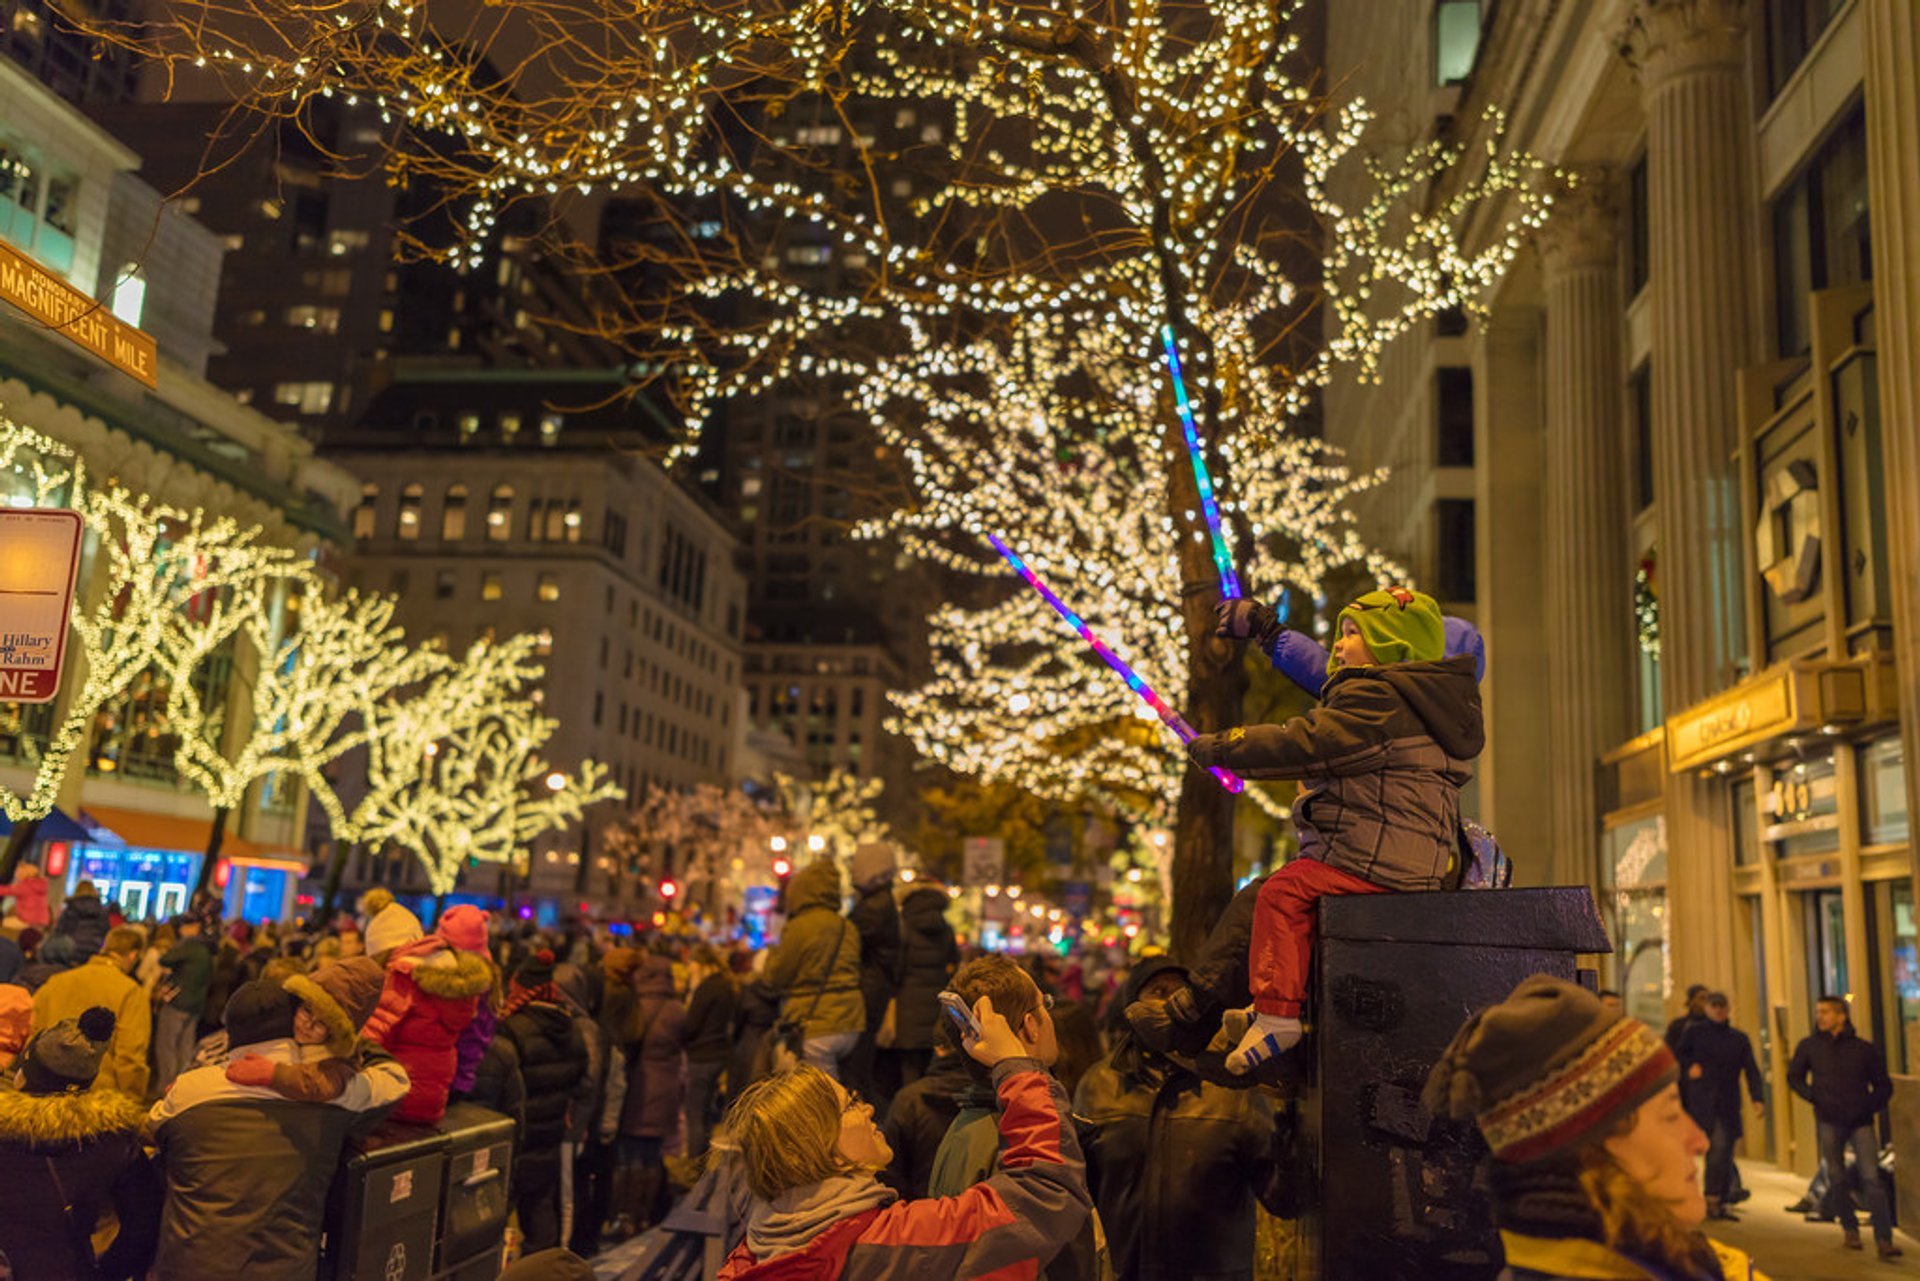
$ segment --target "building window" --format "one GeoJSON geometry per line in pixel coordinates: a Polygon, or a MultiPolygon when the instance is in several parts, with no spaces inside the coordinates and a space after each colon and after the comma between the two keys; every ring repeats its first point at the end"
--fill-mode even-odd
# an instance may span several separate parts
{"type": "Polygon", "coordinates": [[[1439,499],[1435,504],[1437,529],[1435,577],[1441,599],[1450,602],[1470,602],[1476,599],[1476,535],[1475,502],[1470,499],[1439,499]]]}
{"type": "Polygon", "coordinates": [[[142,318],[146,293],[146,282],[137,265],[129,263],[123,266],[112,293],[111,308],[116,318],[131,326],[138,327],[142,318]]]}
{"type": "Polygon", "coordinates": [[[550,657],[553,651],[554,634],[550,628],[542,628],[535,634],[535,654],[541,657],[550,657]]]}
{"type": "Polygon", "coordinates": [[[277,383],[274,389],[275,404],[295,408],[301,414],[324,414],[331,408],[334,394],[334,384],[322,381],[277,383]]]}
{"type": "Polygon", "coordinates": [[[403,488],[400,495],[396,526],[396,533],[401,540],[418,540],[421,526],[421,510],[424,493],[423,486],[417,483],[410,483],[403,488]]]}
{"type": "Polygon", "coordinates": [[[1800,355],[1811,349],[1811,292],[1871,280],[1869,197],[1865,153],[1864,111],[1858,108],[1820,147],[1801,172],[1775,199],[1771,210],[1777,353],[1784,358],[1800,355]]]}
{"type": "Polygon", "coordinates": [[[1434,13],[1434,83],[1443,86],[1464,83],[1471,75],[1476,61],[1481,35],[1480,0],[1438,0],[1434,13]]]}
{"type": "Polygon", "coordinates": [[[289,327],[327,334],[337,333],[340,320],[340,308],[333,307],[304,304],[287,308],[283,314],[283,322],[289,327]]]}
{"type": "Polygon", "coordinates": [[[1769,100],[1778,95],[1792,77],[1819,38],[1836,9],[1841,8],[1841,0],[1765,0],[1766,68],[1769,100]]]}
{"type": "Polygon", "coordinates": [[[1909,834],[1908,805],[1904,773],[1904,754],[1902,740],[1896,735],[1876,740],[1861,751],[1858,771],[1862,795],[1866,843],[1872,845],[1891,844],[1907,840],[1909,834]]]}
{"type": "Polygon", "coordinates": [[[483,602],[497,602],[503,598],[503,587],[501,574],[494,571],[487,571],[482,574],[480,597],[483,602]]]}
{"type": "Polygon", "coordinates": [[[499,429],[503,442],[510,444],[516,439],[522,424],[522,416],[517,413],[502,413],[499,418],[499,429]]]}
{"type": "Polygon", "coordinates": [[[441,536],[443,541],[458,541],[464,538],[466,530],[466,510],[469,492],[465,485],[456,484],[448,487],[443,500],[441,536]]]}
{"type": "Polygon", "coordinates": [[[1650,274],[1649,193],[1647,160],[1644,153],[1630,170],[1628,177],[1628,299],[1636,298],[1648,282],[1650,274]]]}
{"type": "Polygon", "coordinates": [[[1462,367],[1440,367],[1435,374],[1435,394],[1437,429],[1437,464],[1443,467],[1472,467],[1474,463],[1474,386],[1471,369],[1462,367]]]}
{"type": "Polygon", "coordinates": [[[542,445],[550,447],[557,443],[564,423],[564,416],[559,414],[543,414],[539,421],[539,428],[542,445]]]}
{"type": "Polygon", "coordinates": [[[442,569],[437,572],[435,586],[435,597],[442,600],[451,599],[456,595],[457,585],[457,571],[450,569],[442,569]]]}
{"type": "Polygon", "coordinates": [[[542,572],[537,575],[535,596],[538,601],[545,603],[556,602],[560,597],[560,589],[557,575],[552,572],[542,572]]]}
{"type": "Polygon", "coordinates": [[[1630,377],[1628,399],[1632,437],[1632,501],[1634,513],[1641,512],[1651,506],[1655,499],[1652,422],[1650,363],[1642,363],[1630,377]]]}
{"type": "Polygon", "coordinates": [[[624,559],[627,552],[628,526],[625,517],[609,509],[604,517],[603,534],[603,547],[616,558],[624,559]]]}
{"type": "Polygon", "coordinates": [[[353,536],[357,539],[368,539],[374,537],[376,530],[375,521],[380,487],[376,484],[368,483],[363,485],[360,503],[355,509],[353,519],[353,536]]]}
{"type": "Polygon", "coordinates": [[[511,518],[514,501],[514,491],[512,486],[503,484],[495,487],[490,495],[487,517],[487,540],[495,542],[508,542],[511,537],[511,518]]]}

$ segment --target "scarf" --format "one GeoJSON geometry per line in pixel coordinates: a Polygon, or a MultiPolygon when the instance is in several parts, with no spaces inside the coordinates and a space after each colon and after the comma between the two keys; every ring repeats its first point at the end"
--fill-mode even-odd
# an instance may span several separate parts
{"type": "Polygon", "coordinates": [[[541,1002],[567,1008],[553,982],[527,987],[516,982],[510,984],[510,993],[499,1017],[504,1020],[528,1004],[541,1002]]]}
{"type": "Polygon", "coordinates": [[[762,1262],[803,1248],[835,1224],[867,1210],[885,1206],[896,1200],[898,1195],[869,1174],[854,1176],[838,1176],[785,1192],[768,1201],[755,1200],[748,1217],[746,1244],[757,1262],[762,1262]]]}

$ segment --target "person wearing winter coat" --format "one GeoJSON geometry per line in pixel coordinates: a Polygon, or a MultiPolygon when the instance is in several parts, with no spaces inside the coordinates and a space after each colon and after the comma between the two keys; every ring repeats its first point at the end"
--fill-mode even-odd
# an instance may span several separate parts
{"type": "Polygon", "coordinates": [[[530,955],[513,975],[494,1039],[480,1065],[472,1097],[479,1105],[500,1110],[510,1097],[518,1095],[518,1137],[512,1177],[512,1197],[528,1252],[558,1246],[562,1236],[561,1166],[570,1110],[591,1088],[589,1047],[576,1018],[555,986],[553,952],[543,949],[530,955]]]}
{"type": "Polygon", "coordinates": [[[561,1167],[562,1236],[574,1253],[589,1256],[598,1253],[600,1228],[605,1218],[612,1174],[611,1152],[598,1141],[598,1127],[606,1092],[611,1048],[599,1016],[604,1005],[600,970],[572,964],[556,965],[553,985],[572,1016],[586,1048],[587,1057],[583,1090],[570,1104],[561,1167]]]}
{"type": "Polygon", "coordinates": [[[107,909],[100,899],[97,888],[91,880],[81,880],[65,901],[46,947],[58,954],[57,959],[64,965],[81,965],[100,949],[111,926],[107,909]]]}
{"type": "MultiPolygon", "coordinates": [[[[291,1101],[269,1088],[230,1081],[224,1064],[184,1072],[149,1113],[149,1124],[168,1187],[154,1281],[192,1281],[230,1277],[253,1281],[312,1281],[316,1275],[325,1199],[348,1137],[370,1130],[408,1091],[407,1070],[391,1056],[368,1047],[366,1061],[339,1096],[327,1102],[291,1101]]],[[[294,1040],[298,998],[278,985],[261,980],[236,989],[224,1014],[233,1059],[256,1056],[278,1064],[293,1064],[308,1056],[294,1040]]]]}
{"type": "Polygon", "coordinates": [[[1705,1187],[1709,1219],[1732,1218],[1728,1211],[1734,1146],[1744,1133],[1739,1085],[1743,1074],[1758,1116],[1764,1116],[1765,1096],[1761,1073],[1748,1036],[1730,1025],[1730,1002],[1724,993],[1713,992],[1703,998],[1704,1017],[1682,1033],[1677,1050],[1680,1079],[1688,1084],[1681,1097],[1687,1111],[1711,1143],[1706,1158],[1705,1187]]]}
{"type": "Polygon", "coordinates": [[[1707,1213],[1695,1163],[1709,1145],[1680,1103],[1677,1061],[1658,1035],[1639,1022],[1607,1008],[1582,987],[1546,974],[1523,980],[1506,999],[1470,1016],[1431,1071],[1421,1102],[1433,1117],[1476,1124],[1489,1149],[1483,1175],[1506,1258],[1501,1281],[1624,1281],[1628,1278],[1660,1278],[1664,1281],[1766,1281],[1742,1252],[1706,1238],[1699,1229],[1707,1213]]]}
{"type": "Polygon", "coordinates": [[[114,1013],[115,1022],[104,1060],[95,1077],[96,1088],[117,1090],[143,1100],[149,1083],[148,1050],[151,1037],[152,1011],[145,993],[129,974],[140,952],[140,934],[134,928],[122,927],[110,932],[100,950],[83,965],[51,975],[33,994],[33,1030],[40,1031],[76,1018],[96,1005],[114,1013]]]}
{"type": "Polygon", "coordinates": [[[665,1144],[678,1130],[684,1098],[686,1010],[675,994],[671,962],[664,956],[646,954],[632,972],[631,989],[635,997],[627,1026],[617,1030],[617,1053],[602,1114],[601,1138],[616,1144],[616,1168],[611,1200],[616,1212],[612,1235],[643,1229],[658,1219],[666,1189],[664,1161],[665,1144]]]}
{"type": "Polygon", "coordinates": [[[201,921],[195,917],[183,916],[174,923],[180,940],[159,960],[165,975],[155,993],[162,1000],[155,1017],[155,1087],[164,1093],[175,1077],[191,1065],[214,969],[214,955],[211,942],[202,935],[201,921]]]}
{"type": "Polygon", "coordinates": [[[867,1021],[860,983],[861,955],[857,929],[840,915],[841,875],[835,860],[821,857],[796,872],[787,886],[787,919],[779,942],[768,958],[764,975],[767,982],[783,993],[781,1020],[801,1027],[800,1057],[838,1080],[843,1063],[853,1054],[867,1021]]]}
{"type": "Polygon", "coordinates": [[[1845,1176],[1847,1151],[1851,1149],[1855,1159],[1854,1171],[1868,1209],[1880,1259],[1897,1259],[1903,1252],[1892,1242],[1892,1200],[1878,1166],[1877,1115],[1888,1107],[1893,1090],[1880,1048],[1858,1036],[1851,1022],[1849,1005],[1843,997],[1830,995],[1820,998],[1815,1011],[1816,1031],[1798,1043],[1787,1070],[1788,1088],[1813,1105],[1820,1156],[1830,1174],[1826,1208],[1841,1220],[1846,1248],[1862,1249],[1854,1200],[1845,1176]]]}
{"type": "Polygon", "coordinates": [[[1251,778],[1308,778],[1319,786],[1293,809],[1301,854],[1265,880],[1256,901],[1248,968],[1253,1000],[1249,1025],[1226,1063],[1231,1072],[1246,1073],[1299,1042],[1318,900],[1328,895],[1440,889],[1457,854],[1460,829],[1459,794],[1484,743],[1484,725],[1472,658],[1444,659],[1444,623],[1436,602],[1424,594],[1397,587],[1366,593],[1341,610],[1322,705],[1281,725],[1259,725],[1197,736],[1187,745],[1191,759],[1203,768],[1224,767],[1251,778]]]}
{"type": "Polygon", "coordinates": [[[973,1009],[982,1034],[967,1045],[967,1053],[989,1069],[1000,1103],[998,1171],[984,1182],[950,1198],[904,1201],[876,1177],[893,1156],[869,1106],[819,1069],[805,1065],[751,1086],[730,1111],[722,1137],[739,1154],[752,1195],[746,1237],[724,1264],[718,1281],[890,1281],[894,1278],[990,1278],[1033,1281],[1041,1264],[1075,1236],[1087,1219],[1089,1203],[1081,1157],[1064,1092],[985,997],[973,1009]]]}
{"type": "Polygon", "coordinates": [[[931,1065],[925,1073],[903,1087],[892,1097],[882,1130],[893,1153],[885,1178],[888,1184],[905,1199],[927,1197],[936,1154],[960,1110],[960,1100],[973,1086],[966,1056],[941,1037],[933,1046],[931,1065]]]}
{"type": "Polygon", "coordinates": [[[857,846],[849,864],[855,901],[846,915],[860,942],[859,980],[865,1020],[861,1036],[848,1063],[847,1081],[883,1110],[895,1084],[884,1079],[877,1070],[883,1020],[900,981],[901,918],[893,893],[898,864],[892,847],[876,841],[857,846]]]}
{"type": "Polygon", "coordinates": [[[782,995],[761,976],[750,972],[740,976],[731,1034],[732,1044],[726,1072],[730,1098],[736,1098],[747,1086],[773,1070],[770,1040],[780,1016],[782,995]]]}
{"type": "Polygon", "coordinates": [[[895,998],[896,1032],[890,1054],[894,1078],[904,1086],[916,1080],[927,1068],[939,1012],[938,993],[945,988],[960,962],[959,945],[945,914],[950,901],[944,889],[936,885],[916,884],[904,897],[900,906],[901,931],[900,978],[895,998]]]}
{"type": "Polygon", "coordinates": [[[13,902],[11,915],[25,925],[45,930],[52,920],[49,902],[49,884],[36,865],[23,863],[18,869],[15,880],[8,884],[0,884],[0,900],[11,898],[13,902]]]}
{"type": "MultiPolygon", "coordinates": [[[[1140,1045],[1125,1031],[1113,1052],[1083,1075],[1074,1094],[1074,1112],[1087,1165],[1087,1182],[1106,1234],[1113,1270],[1118,1281],[1252,1281],[1254,1274],[1256,1200],[1277,1214],[1287,1210],[1285,1172],[1276,1152],[1273,1108],[1263,1093],[1205,1083],[1191,1069],[1140,1045]]],[[[1187,982],[1184,969],[1165,956],[1143,960],[1129,978],[1125,999],[1165,999],[1187,982]]]]}
{"type": "Polygon", "coordinates": [[[111,1010],[93,1006],[75,1020],[63,1020],[35,1035],[0,1086],[0,1237],[0,1257],[22,1281],[117,1281],[144,1276],[153,1259],[160,1193],[139,1142],[145,1113],[138,1099],[117,1090],[93,1088],[115,1026],[111,1010]],[[118,1231],[107,1251],[96,1257],[92,1238],[109,1208],[118,1220],[118,1231]]]}
{"type": "MultiPolygon", "coordinates": [[[[407,1095],[393,1111],[394,1119],[414,1124],[436,1125],[444,1115],[457,1064],[457,1043],[495,979],[487,957],[487,916],[479,908],[463,905],[447,910],[433,933],[388,949],[385,986],[377,1009],[364,1027],[364,1035],[384,1047],[405,1067],[410,1082],[407,1095]]],[[[376,918],[376,925],[401,908],[397,903],[376,918]]]]}
{"type": "Polygon", "coordinates": [[[361,956],[323,963],[309,974],[289,973],[278,981],[299,1003],[294,1022],[293,1040],[302,1049],[299,1063],[279,1063],[251,1054],[232,1055],[224,1045],[215,1061],[225,1063],[227,1078],[235,1083],[270,1088],[285,1098],[320,1103],[336,1099],[368,1061],[358,1033],[377,1005],[384,983],[384,971],[369,958],[361,956]]]}
{"type": "Polygon", "coordinates": [[[686,1156],[700,1157],[708,1150],[711,1127],[718,1118],[720,1079],[725,1072],[732,1047],[730,1029],[735,1012],[736,997],[731,979],[712,945],[703,944],[692,953],[693,975],[686,1016],[687,1091],[685,1108],[686,1130],[686,1156]]]}

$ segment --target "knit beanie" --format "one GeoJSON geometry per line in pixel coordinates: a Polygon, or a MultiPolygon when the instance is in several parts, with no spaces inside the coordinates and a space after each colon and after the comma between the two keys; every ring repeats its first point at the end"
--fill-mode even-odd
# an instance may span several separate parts
{"type": "Polygon", "coordinates": [[[18,1064],[24,1093],[42,1095],[80,1092],[91,1088],[117,1023],[111,1009],[94,1005],[75,1019],[62,1020],[33,1037],[23,1050],[18,1064]]]}
{"type": "Polygon", "coordinates": [[[537,989],[553,984],[555,973],[555,955],[551,950],[543,948],[527,956],[513,973],[511,981],[516,988],[537,989]]]}
{"type": "Polygon", "coordinates": [[[897,861],[893,847],[884,843],[863,843],[856,847],[850,862],[850,879],[853,887],[863,887],[884,877],[892,877],[897,871],[897,861]]]}
{"type": "Polygon", "coordinates": [[[365,932],[364,945],[370,955],[377,956],[420,939],[424,932],[421,923],[413,913],[397,902],[391,902],[372,918],[365,932]]]}
{"type": "Polygon", "coordinates": [[[448,945],[460,951],[485,955],[488,949],[488,917],[486,912],[477,907],[463,904],[451,908],[440,918],[435,931],[448,945]]]}
{"type": "Polygon", "coordinates": [[[309,975],[294,974],[285,980],[284,988],[328,1028],[327,1049],[336,1057],[346,1057],[352,1050],[360,1029],[376,1008],[384,986],[384,969],[369,957],[357,956],[323,963],[309,975]]]}
{"type": "Polygon", "coordinates": [[[266,1041],[290,1038],[293,1034],[293,1022],[298,998],[280,985],[257,979],[236,988],[226,1004],[223,1016],[230,1048],[237,1048],[266,1041]]]}
{"type": "Polygon", "coordinates": [[[1550,976],[1536,975],[1523,981],[1505,1000],[1470,1017],[1430,1073],[1423,1100],[1428,1112],[1457,1119],[1474,1118],[1496,1160],[1514,1164],[1536,1162],[1605,1136],[1611,1125],[1677,1079],[1677,1063],[1665,1043],[1642,1023],[1610,1010],[1583,987],[1550,976]]]}
{"type": "MultiPolygon", "coordinates": [[[[1366,593],[1341,610],[1335,625],[1336,636],[1343,631],[1345,622],[1351,619],[1378,664],[1440,661],[1446,654],[1445,624],[1437,602],[1429,595],[1398,586],[1366,593]]],[[[1338,670],[1337,661],[1329,655],[1329,674],[1338,670]]]]}

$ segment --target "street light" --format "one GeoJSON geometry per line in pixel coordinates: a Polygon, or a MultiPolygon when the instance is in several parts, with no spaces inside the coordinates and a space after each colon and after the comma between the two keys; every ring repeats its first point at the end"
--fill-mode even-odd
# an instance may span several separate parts
{"type": "Polygon", "coordinates": [[[565,789],[568,783],[567,775],[557,770],[548,774],[545,780],[546,787],[552,792],[557,793],[565,789]]]}
{"type": "Polygon", "coordinates": [[[788,849],[788,840],[783,836],[779,835],[775,835],[770,838],[769,843],[771,851],[776,854],[782,853],[788,849]]]}
{"type": "Polygon", "coordinates": [[[825,837],[819,834],[811,834],[807,839],[807,845],[810,852],[817,854],[824,850],[827,843],[825,837]]]}

